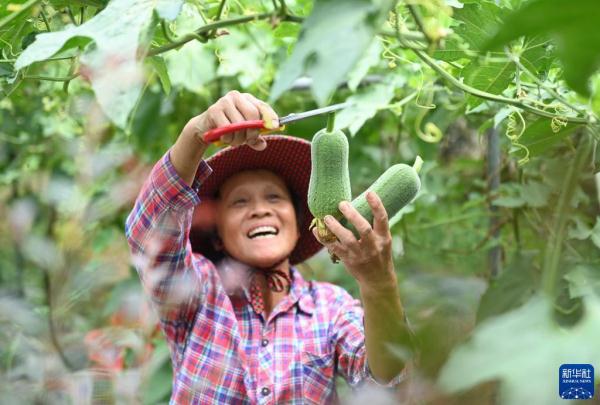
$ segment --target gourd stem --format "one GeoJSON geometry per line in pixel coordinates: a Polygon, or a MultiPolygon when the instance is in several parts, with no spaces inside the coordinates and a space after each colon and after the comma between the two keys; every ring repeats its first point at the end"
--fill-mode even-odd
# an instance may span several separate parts
{"type": "Polygon", "coordinates": [[[327,128],[327,132],[333,132],[335,124],[335,113],[331,113],[328,115],[327,128]]]}
{"type": "Polygon", "coordinates": [[[417,156],[413,165],[414,170],[418,173],[419,173],[423,163],[423,159],[419,156],[417,156]]]}

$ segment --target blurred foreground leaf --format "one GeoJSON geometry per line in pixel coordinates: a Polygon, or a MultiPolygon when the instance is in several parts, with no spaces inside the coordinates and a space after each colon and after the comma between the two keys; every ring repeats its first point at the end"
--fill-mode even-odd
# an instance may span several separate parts
{"type": "Polygon", "coordinates": [[[38,34],[31,45],[24,50],[15,63],[16,69],[21,69],[32,64],[49,58],[58,52],[79,45],[84,45],[80,38],[90,38],[94,44],[87,44],[85,51],[81,58],[82,67],[80,71],[84,77],[90,80],[98,101],[106,115],[118,126],[124,127],[128,116],[140,94],[142,87],[142,71],[137,55],[141,37],[149,25],[155,7],[159,7],[158,11],[161,15],[171,17],[175,15],[183,1],[179,0],[168,3],[164,0],[158,2],[150,0],[115,0],[93,18],[78,26],[69,26],[62,31],[38,34]]]}
{"type": "Polygon", "coordinates": [[[477,313],[477,322],[479,323],[488,318],[499,315],[522,305],[529,300],[535,291],[536,280],[533,263],[533,254],[522,252],[516,254],[509,266],[503,270],[499,277],[491,282],[489,287],[482,297],[477,313]]]}
{"type": "Polygon", "coordinates": [[[355,94],[349,97],[346,101],[352,104],[336,114],[335,129],[343,129],[348,128],[352,137],[356,134],[367,120],[375,116],[378,110],[386,106],[393,97],[396,86],[399,84],[397,80],[392,79],[382,83],[375,84],[359,91],[355,94]]]}
{"type": "Polygon", "coordinates": [[[505,44],[521,36],[550,35],[555,41],[557,48],[557,55],[563,63],[565,81],[575,90],[584,95],[589,95],[590,90],[588,84],[589,77],[600,67],[600,54],[597,50],[600,42],[600,31],[597,27],[600,16],[600,3],[596,0],[574,0],[570,1],[556,0],[537,0],[529,2],[506,18],[505,22],[496,34],[487,44],[486,48],[491,49],[505,44]]]}
{"type": "Polygon", "coordinates": [[[272,88],[270,98],[271,102],[277,100],[285,90],[289,89],[295,80],[304,74],[309,75],[313,79],[312,92],[319,105],[325,104],[329,96],[346,77],[369,47],[381,23],[382,18],[386,16],[392,2],[382,0],[383,6],[377,7],[369,0],[323,0],[315,3],[313,11],[304,23],[297,43],[291,55],[283,66],[279,70],[272,88]]]}
{"type": "Polygon", "coordinates": [[[544,296],[534,296],[526,305],[516,310],[485,322],[476,329],[470,341],[454,350],[449,360],[442,369],[439,382],[443,389],[453,392],[465,390],[478,384],[493,380],[500,380],[502,404],[563,404],[564,400],[559,397],[556,387],[559,365],[568,363],[600,364],[600,346],[594,343],[600,335],[600,302],[597,297],[591,296],[585,300],[584,315],[576,325],[568,329],[560,328],[553,319],[553,306],[544,296]]]}

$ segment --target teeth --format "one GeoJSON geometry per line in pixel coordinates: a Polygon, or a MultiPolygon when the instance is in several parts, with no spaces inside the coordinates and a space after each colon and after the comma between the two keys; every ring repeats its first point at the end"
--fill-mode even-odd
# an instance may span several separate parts
{"type": "Polygon", "coordinates": [[[259,235],[255,237],[264,237],[268,236],[270,237],[275,236],[278,232],[276,228],[271,226],[260,226],[258,227],[253,229],[248,233],[248,237],[253,238],[254,236],[258,234],[265,233],[268,235],[259,235]]]}
{"type": "Polygon", "coordinates": [[[252,238],[253,240],[267,238],[273,238],[277,236],[274,234],[262,234],[264,235],[259,235],[252,238]]]}

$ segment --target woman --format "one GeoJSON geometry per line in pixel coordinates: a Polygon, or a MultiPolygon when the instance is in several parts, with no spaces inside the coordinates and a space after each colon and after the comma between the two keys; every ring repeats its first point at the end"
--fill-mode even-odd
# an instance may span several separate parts
{"type": "Polygon", "coordinates": [[[224,136],[221,141],[232,145],[204,161],[207,145],[200,136],[208,130],[239,121],[261,119],[278,126],[277,114],[266,104],[250,95],[232,91],[187,123],[176,142],[155,166],[140,193],[126,224],[127,236],[141,280],[159,313],[161,325],[170,347],[174,376],[171,404],[244,403],[279,404],[286,403],[330,403],[336,401],[335,377],[339,372],[353,387],[365,382],[388,386],[398,384],[404,365],[391,351],[388,343],[406,344],[408,334],[400,301],[392,258],[391,241],[385,209],[374,192],[368,199],[374,214],[373,227],[347,201],[340,204],[341,213],[361,232],[358,240],[334,218],[326,218],[326,224],[340,241],[325,244],[330,252],[338,256],[347,270],[358,281],[363,306],[340,287],[324,282],[305,281],[294,266],[315,254],[322,246],[308,229],[311,219],[306,200],[310,169],[310,142],[283,136],[262,136],[254,129],[224,136]]]}

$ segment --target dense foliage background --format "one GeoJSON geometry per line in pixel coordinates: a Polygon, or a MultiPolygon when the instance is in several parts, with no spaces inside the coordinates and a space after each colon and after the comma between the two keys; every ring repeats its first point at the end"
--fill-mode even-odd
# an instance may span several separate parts
{"type": "MultiPolygon", "coordinates": [[[[167,348],[132,267],[124,234],[124,220],[150,167],[173,143],[185,123],[231,89],[249,92],[272,103],[281,116],[348,99],[357,103],[337,116],[336,125],[349,133],[353,195],[358,195],[389,165],[423,156],[422,189],[416,200],[392,220],[396,264],[404,304],[419,347],[415,354],[398,345],[397,355],[413,358],[410,374],[394,398],[379,392],[368,401],[386,403],[558,404],[556,377],[562,363],[590,363],[600,368],[600,185],[598,146],[600,102],[600,30],[600,4],[595,0],[409,0],[248,0],[72,0],[7,0],[0,8],[0,403],[165,403],[169,398],[171,374],[167,348]]],[[[302,267],[307,277],[336,282],[357,295],[355,281],[323,253],[302,267]]],[[[309,139],[326,123],[324,116],[292,124],[285,133],[309,139]]],[[[340,384],[343,397],[350,401],[350,392],[340,384]]]]}

